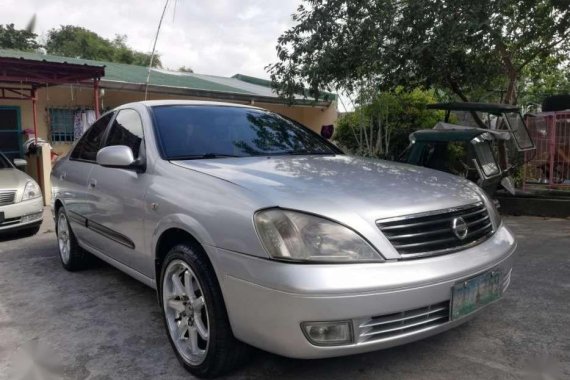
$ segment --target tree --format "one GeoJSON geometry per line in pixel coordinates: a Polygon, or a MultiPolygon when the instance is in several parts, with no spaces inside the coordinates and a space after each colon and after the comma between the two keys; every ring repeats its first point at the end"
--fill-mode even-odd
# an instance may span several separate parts
{"type": "MultiPolygon", "coordinates": [[[[97,34],[82,27],[69,25],[62,26],[58,29],[51,29],[48,33],[47,41],[45,46],[48,53],[63,56],[123,63],[145,66],[149,64],[151,55],[134,50],[127,46],[126,41],[127,37],[124,35],[118,35],[111,41],[102,37],[97,34]]],[[[152,67],[162,67],[159,56],[155,55],[152,67]]]]}
{"type": "Polygon", "coordinates": [[[463,101],[469,101],[472,93],[479,94],[486,91],[492,100],[517,104],[517,85],[527,66],[557,54],[568,54],[570,50],[570,8],[567,0],[444,0],[438,1],[408,0],[306,0],[292,17],[296,24],[279,37],[277,46],[278,62],[268,66],[274,85],[280,93],[291,98],[305,86],[309,86],[313,96],[317,96],[320,89],[338,88],[353,91],[361,87],[373,87],[384,90],[403,86],[407,89],[435,87],[448,90],[463,101]],[[495,91],[498,85],[503,91],[495,91]]]}
{"type": "Polygon", "coordinates": [[[555,57],[548,57],[547,59],[528,65],[525,69],[519,88],[519,103],[532,109],[534,105],[540,104],[546,96],[561,94],[570,94],[570,61],[559,62],[555,57]]]}
{"type": "Polygon", "coordinates": [[[365,156],[396,158],[403,152],[409,143],[408,135],[419,129],[432,128],[438,120],[443,119],[443,112],[426,109],[426,105],[436,101],[434,92],[415,89],[409,92],[398,87],[395,91],[389,92],[377,93],[360,100],[363,104],[350,113],[344,115],[339,119],[333,139],[341,146],[352,153],[365,156]]]}
{"type": "Polygon", "coordinates": [[[178,71],[181,72],[190,73],[194,73],[193,69],[188,66],[189,67],[185,66],[182,66],[178,68],[178,71]]]}
{"type": "Polygon", "coordinates": [[[14,24],[7,24],[5,25],[0,25],[0,48],[9,49],[13,49],[25,51],[29,51],[34,50],[40,47],[36,40],[37,35],[30,30],[19,30],[15,28],[14,24]]]}

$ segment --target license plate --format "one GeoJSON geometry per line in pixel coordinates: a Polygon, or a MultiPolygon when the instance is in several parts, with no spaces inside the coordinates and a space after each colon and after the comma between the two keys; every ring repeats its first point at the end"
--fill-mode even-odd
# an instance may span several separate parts
{"type": "Polygon", "coordinates": [[[452,320],[458,319],[469,314],[486,305],[500,298],[502,294],[501,283],[501,273],[498,271],[491,271],[457,284],[452,289],[452,311],[451,316],[452,320]]]}

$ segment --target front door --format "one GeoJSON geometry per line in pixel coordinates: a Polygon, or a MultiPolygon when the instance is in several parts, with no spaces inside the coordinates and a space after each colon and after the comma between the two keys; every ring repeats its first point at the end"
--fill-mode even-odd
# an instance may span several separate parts
{"type": "Polygon", "coordinates": [[[20,111],[19,107],[0,107],[0,151],[4,153],[6,157],[12,161],[15,158],[22,158],[22,134],[20,120],[20,111]]]}
{"type": "MultiPolygon", "coordinates": [[[[105,254],[127,266],[145,275],[152,277],[148,263],[153,261],[144,256],[144,244],[145,240],[143,226],[145,215],[145,195],[147,186],[145,173],[119,168],[110,168],[97,165],[90,174],[89,182],[91,187],[90,191],[95,201],[93,210],[88,217],[88,223],[89,229],[98,232],[97,248],[105,254]]],[[[111,127],[104,146],[124,145],[131,148],[134,157],[144,161],[144,138],[141,118],[137,111],[130,109],[124,109],[119,111],[111,127]]]]}
{"type": "Polygon", "coordinates": [[[113,115],[114,114],[110,113],[103,116],[98,120],[88,129],[74,148],[67,159],[58,162],[52,172],[52,178],[54,178],[52,185],[57,189],[59,181],[65,182],[65,186],[70,190],[59,195],[63,201],[71,227],[76,236],[83,245],[93,246],[96,242],[97,234],[88,229],[86,218],[92,211],[95,206],[94,198],[90,191],[88,181],[90,174],[94,168],[98,166],[96,163],[96,154],[102,143],[107,127],[113,115]]]}

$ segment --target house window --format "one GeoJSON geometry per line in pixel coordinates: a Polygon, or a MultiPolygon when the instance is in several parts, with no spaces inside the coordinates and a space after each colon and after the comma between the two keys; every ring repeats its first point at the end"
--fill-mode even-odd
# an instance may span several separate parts
{"type": "Polygon", "coordinates": [[[63,142],[74,142],[74,117],[75,111],[71,109],[49,108],[48,110],[49,114],[50,130],[51,131],[50,135],[52,143],[63,142]]]}

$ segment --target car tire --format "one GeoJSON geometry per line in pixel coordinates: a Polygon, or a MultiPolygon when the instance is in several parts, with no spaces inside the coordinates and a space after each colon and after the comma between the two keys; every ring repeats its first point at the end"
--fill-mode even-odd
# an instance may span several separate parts
{"type": "Polygon", "coordinates": [[[179,361],[193,375],[204,378],[212,378],[228,372],[244,363],[250,356],[251,348],[233,337],[220,287],[213,269],[200,247],[195,244],[181,244],[174,247],[168,252],[162,265],[159,290],[159,298],[163,313],[164,322],[169,340],[179,361]]]}
{"type": "Polygon", "coordinates": [[[58,245],[59,255],[62,265],[67,271],[77,271],[83,269],[87,266],[87,259],[88,261],[87,253],[80,247],[72,230],[66,213],[63,207],[60,207],[57,213],[56,226],[56,232],[58,245]]]}

